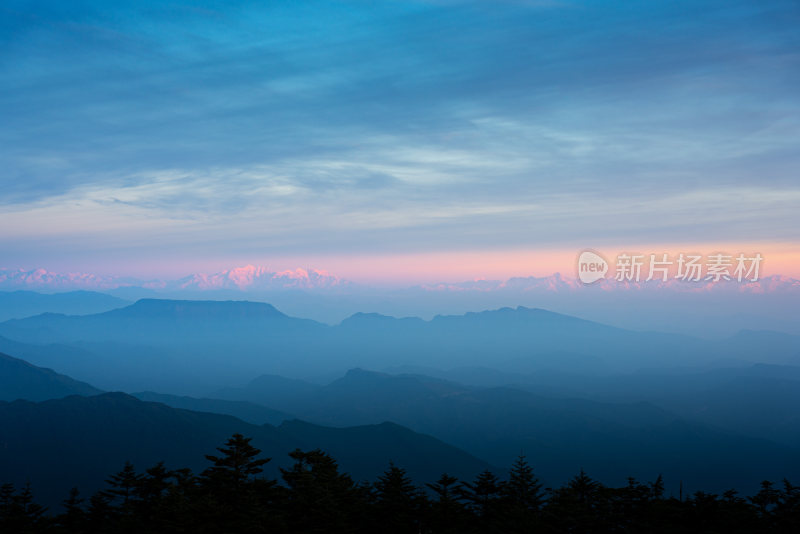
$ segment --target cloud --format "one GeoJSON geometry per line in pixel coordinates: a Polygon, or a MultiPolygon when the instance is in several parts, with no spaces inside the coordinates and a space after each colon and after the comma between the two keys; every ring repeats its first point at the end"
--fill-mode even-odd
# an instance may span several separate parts
{"type": "Polygon", "coordinates": [[[115,246],[143,255],[207,246],[220,255],[261,251],[313,252],[330,248],[353,253],[383,249],[424,250],[563,242],[745,238],[797,240],[796,171],[800,158],[795,146],[800,130],[796,88],[800,78],[794,2],[759,3],[627,2],[622,4],[513,2],[303,3],[210,2],[149,7],[119,2],[5,4],[0,30],[0,115],[0,157],[4,163],[0,192],[0,246],[23,259],[32,250],[20,238],[86,251],[115,246]]]}

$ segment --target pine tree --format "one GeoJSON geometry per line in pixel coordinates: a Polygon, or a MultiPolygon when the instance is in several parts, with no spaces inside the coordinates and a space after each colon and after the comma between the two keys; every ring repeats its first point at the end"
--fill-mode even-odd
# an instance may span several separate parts
{"type": "Polygon", "coordinates": [[[16,534],[23,534],[43,531],[48,523],[48,519],[45,514],[47,509],[35,503],[30,483],[26,483],[21,491],[17,492],[12,484],[6,484],[0,487],[0,523],[1,531],[12,532],[16,534]]]}
{"type": "Polygon", "coordinates": [[[288,455],[296,461],[290,469],[281,469],[282,477],[289,488],[287,511],[290,518],[291,530],[299,532],[353,532],[353,523],[363,517],[364,493],[348,475],[340,473],[337,462],[327,454],[318,449],[306,452],[297,449],[288,455]]]}
{"type": "Polygon", "coordinates": [[[136,491],[137,496],[144,502],[148,504],[153,504],[158,502],[163,498],[167,491],[171,486],[170,479],[174,474],[166,469],[163,462],[159,462],[154,466],[146,470],[144,475],[139,479],[136,491]]]}
{"type": "Polygon", "coordinates": [[[87,513],[91,530],[94,532],[107,532],[111,531],[113,522],[115,515],[115,511],[111,503],[111,499],[103,492],[98,492],[90,497],[87,513]]]}
{"type": "Polygon", "coordinates": [[[430,518],[429,523],[434,532],[441,533],[459,533],[465,530],[466,517],[465,508],[459,500],[459,494],[457,488],[458,479],[445,473],[440,477],[436,483],[425,485],[437,495],[437,500],[430,506],[430,518]]]}
{"type": "Polygon", "coordinates": [[[175,475],[165,467],[162,461],[147,470],[138,480],[135,491],[137,510],[139,525],[142,530],[161,530],[170,520],[170,513],[165,502],[169,491],[173,486],[172,479],[175,475]]]}
{"type": "Polygon", "coordinates": [[[500,532],[502,527],[498,524],[501,511],[501,494],[502,484],[496,475],[489,470],[485,470],[479,474],[472,483],[463,482],[458,489],[459,497],[466,501],[467,509],[477,520],[475,524],[476,528],[482,533],[500,532]]]}
{"type": "Polygon", "coordinates": [[[457,503],[457,493],[454,486],[458,482],[457,478],[444,473],[442,474],[437,482],[433,484],[429,483],[425,485],[432,490],[436,494],[438,498],[437,502],[445,504],[457,503]]]}
{"type": "Polygon", "coordinates": [[[108,478],[106,482],[110,487],[104,492],[111,502],[121,499],[121,506],[124,508],[129,508],[135,495],[141,475],[137,474],[132,463],[127,461],[121,471],[108,478]]]}
{"type": "Polygon", "coordinates": [[[17,498],[17,502],[21,512],[26,519],[27,522],[34,527],[43,523],[44,521],[44,516],[46,512],[46,508],[36,503],[34,498],[30,483],[26,483],[22,491],[17,498]]]}
{"type": "Polygon", "coordinates": [[[794,486],[789,480],[783,479],[783,488],[780,492],[779,502],[773,512],[775,526],[777,531],[789,532],[793,529],[800,529],[800,486],[794,486]]]}
{"type": "Polygon", "coordinates": [[[750,498],[751,502],[758,507],[759,511],[762,516],[767,516],[780,501],[780,492],[774,488],[774,484],[770,481],[765,480],[761,484],[761,489],[756,495],[750,498]]]}
{"type": "Polygon", "coordinates": [[[568,491],[576,498],[578,502],[586,504],[590,506],[594,504],[595,498],[601,485],[588,476],[583,469],[581,469],[579,475],[570,480],[567,486],[568,491]]]}
{"type": "Polygon", "coordinates": [[[663,477],[660,473],[654,482],[650,483],[650,492],[651,498],[655,499],[659,499],[663,498],[665,487],[663,477]]]}
{"type": "Polygon", "coordinates": [[[62,528],[71,533],[79,533],[85,531],[86,525],[87,515],[83,507],[84,500],[80,496],[79,490],[74,486],[70,491],[68,497],[63,502],[64,511],[59,518],[58,523],[62,528]]]}
{"type": "Polygon", "coordinates": [[[192,528],[203,515],[195,513],[194,505],[201,501],[204,506],[203,493],[198,486],[198,479],[187,467],[170,471],[170,483],[161,500],[161,507],[162,513],[161,520],[164,525],[164,530],[171,532],[197,531],[200,529],[192,528]]]}
{"type": "Polygon", "coordinates": [[[421,496],[404,469],[391,464],[389,469],[380,476],[374,485],[377,509],[382,521],[382,530],[389,532],[418,532],[421,521],[422,512],[421,508],[422,502],[421,496]]]}
{"type": "Polygon", "coordinates": [[[263,465],[268,463],[271,459],[256,459],[261,451],[250,444],[251,438],[245,438],[242,434],[236,433],[226,441],[226,446],[217,449],[223,456],[205,455],[207,459],[215,464],[201,474],[211,485],[215,485],[229,489],[235,492],[242,487],[244,483],[263,471],[263,465]]]}
{"type": "Polygon", "coordinates": [[[0,486],[0,525],[5,524],[12,513],[15,493],[14,484],[6,483],[0,486]]]}
{"type": "Polygon", "coordinates": [[[602,532],[611,515],[605,495],[605,488],[599,483],[591,479],[582,468],[579,475],[575,476],[563,487],[553,491],[547,508],[547,512],[551,519],[557,517],[565,530],[581,532],[586,531],[593,531],[602,532]]]}
{"type": "Polygon", "coordinates": [[[544,495],[542,489],[542,485],[534,474],[533,469],[528,463],[524,455],[520,455],[514,463],[510,470],[508,482],[502,486],[502,494],[505,499],[516,507],[527,512],[537,512],[542,506],[544,499],[544,495]]]}
{"type": "Polygon", "coordinates": [[[228,439],[223,447],[217,448],[221,455],[206,455],[206,459],[214,464],[201,473],[199,482],[202,498],[195,503],[195,516],[202,519],[204,526],[212,530],[236,532],[248,532],[255,529],[260,520],[258,503],[259,497],[256,492],[257,475],[263,472],[263,466],[271,459],[258,459],[261,451],[250,443],[253,438],[247,438],[236,432],[228,439]]]}
{"type": "Polygon", "coordinates": [[[509,474],[509,480],[500,486],[501,504],[501,522],[505,532],[527,532],[537,523],[538,515],[544,501],[544,496],[541,484],[523,455],[520,455],[511,467],[509,474]]]}

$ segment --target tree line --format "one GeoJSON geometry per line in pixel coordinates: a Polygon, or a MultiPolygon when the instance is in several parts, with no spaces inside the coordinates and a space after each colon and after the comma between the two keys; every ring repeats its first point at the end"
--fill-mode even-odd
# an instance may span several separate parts
{"type": "Polygon", "coordinates": [[[281,482],[260,476],[267,461],[245,436],[234,434],[216,454],[206,456],[212,465],[197,475],[186,469],[168,470],[162,462],[140,473],[129,463],[106,480],[106,487],[86,500],[73,488],[57,514],[37,504],[29,484],[19,489],[8,483],[0,487],[0,533],[59,533],[82,534],[135,533],[382,533],[386,534],[451,533],[663,533],[686,532],[709,533],[800,532],[800,488],[785,480],[779,486],[765,480],[757,494],[744,498],[732,490],[719,495],[700,491],[684,498],[666,497],[661,476],[649,484],[630,479],[625,487],[607,487],[581,472],[560,488],[544,488],[524,456],[517,458],[504,481],[487,470],[469,482],[445,474],[424,487],[416,487],[403,469],[392,464],[374,483],[358,483],[339,469],[336,460],[321,450],[291,452],[293,467],[281,470],[281,482]]]}

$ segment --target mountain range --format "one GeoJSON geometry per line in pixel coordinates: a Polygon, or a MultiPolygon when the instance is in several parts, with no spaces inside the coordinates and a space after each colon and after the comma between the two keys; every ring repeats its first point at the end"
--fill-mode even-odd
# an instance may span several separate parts
{"type": "MultiPolygon", "coordinates": [[[[82,382],[4,354],[0,361],[4,404],[0,402],[0,447],[10,452],[0,469],[18,482],[29,476],[55,492],[46,498],[64,498],[54,471],[57,462],[69,462],[75,476],[65,478],[94,488],[126,459],[141,465],[194,457],[193,469],[235,429],[256,438],[268,455],[283,458],[294,447],[324,447],[355,475],[374,478],[391,458],[425,480],[436,476],[439,469],[462,473],[492,465],[505,467],[520,453],[526,454],[546,484],[560,484],[582,468],[607,483],[622,484],[628,475],[647,480],[664,473],[669,488],[752,491],[763,478],[797,478],[800,472],[797,450],[800,425],[794,413],[800,381],[800,367],[758,364],[701,369],[675,366],[608,373],[607,368],[627,345],[627,357],[661,346],[662,350],[687,350],[698,339],[631,332],[542,310],[517,308],[422,320],[359,313],[335,327],[291,317],[264,303],[142,300],[128,307],[88,316],[43,315],[0,323],[2,334],[18,336],[24,341],[0,340],[0,345],[17,356],[51,358],[60,373],[73,366],[99,378],[132,375],[161,393],[107,394],[82,382]],[[466,385],[456,380],[408,373],[392,374],[353,368],[319,384],[272,374],[249,380],[244,386],[206,389],[204,395],[177,395],[180,384],[196,382],[201,367],[218,379],[230,367],[244,376],[275,358],[303,367],[320,366],[330,357],[343,366],[345,350],[376,363],[404,364],[397,355],[418,366],[461,361],[482,353],[484,362],[501,367],[474,368],[473,376],[484,375],[484,384],[466,385]],[[514,347],[530,350],[520,359],[496,359],[514,347]],[[243,357],[241,338],[263,341],[243,357]],[[596,359],[602,372],[583,371],[596,359]],[[431,462],[446,455],[453,463],[431,462]],[[50,345],[35,341],[49,335],[50,345]],[[572,349],[551,352],[558,345],[572,349]],[[176,374],[164,382],[165,371],[176,374]]],[[[743,333],[723,348],[783,345],[787,351],[798,340],[762,332],[743,333]]],[[[469,377],[469,367],[452,375],[469,377]]],[[[710,348],[700,345],[694,355],[710,348]]]]}
{"type": "Polygon", "coordinates": [[[173,280],[150,279],[144,280],[134,278],[92,274],[88,273],[59,273],[40,268],[31,270],[17,269],[0,269],[0,289],[6,290],[13,289],[57,290],[76,289],[105,290],[123,288],[139,288],[151,290],[176,291],[210,291],[217,290],[266,291],[292,289],[329,289],[349,287],[353,283],[322,270],[298,268],[294,270],[271,271],[263,267],[248,265],[211,274],[197,273],[173,280]]]}
{"type": "Polygon", "coordinates": [[[17,318],[22,318],[45,313],[57,313],[69,315],[83,315],[102,312],[130,305],[132,302],[100,292],[82,290],[48,294],[31,291],[18,290],[9,292],[0,291],[0,321],[17,318]]]}
{"type": "MultiPolygon", "coordinates": [[[[506,280],[478,280],[419,285],[411,287],[386,287],[356,283],[321,270],[303,269],[280,271],[249,265],[210,274],[193,274],[177,279],[148,280],[80,273],[57,273],[44,270],[0,270],[0,291],[32,290],[49,293],[79,289],[101,291],[127,301],[149,298],[171,299],[234,300],[245,299],[272,303],[290,315],[312,319],[328,324],[336,324],[358,312],[375,312],[396,317],[415,316],[429,319],[438,314],[462,314],[473,310],[501,308],[508,305],[545,308],[633,330],[657,330],[709,338],[730,336],[740,329],[760,329],[780,331],[800,335],[800,323],[791,319],[800,313],[800,280],[780,275],[765,276],[756,282],[741,283],[734,281],[688,283],[676,280],[621,284],[609,278],[586,287],[572,277],[560,275],[517,277],[506,280]]],[[[106,311],[111,307],[53,307],[46,309],[35,303],[19,303],[7,309],[0,305],[0,319],[20,318],[38,311],[52,311],[70,314],[106,311]]]]}
{"type": "MultiPolygon", "coordinates": [[[[247,265],[209,274],[197,273],[176,279],[142,279],[86,273],[59,273],[40,268],[30,270],[18,269],[0,269],[0,290],[12,290],[27,289],[53,291],[62,290],[106,290],[124,288],[136,288],[168,292],[202,292],[232,290],[242,292],[267,292],[298,289],[316,291],[333,290],[344,291],[351,290],[369,291],[369,287],[339,277],[325,270],[297,268],[293,270],[273,271],[261,266],[247,265]]],[[[774,275],[763,277],[756,281],[686,282],[672,278],[667,281],[618,282],[612,278],[605,278],[593,285],[587,287],[575,278],[556,273],[548,276],[513,277],[506,280],[478,279],[470,281],[424,284],[407,288],[412,291],[435,292],[569,292],[590,288],[594,291],[664,290],[682,292],[734,291],[754,293],[777,292],[800,292],[800,280],[788,276],[774,275]]]]}
{"type": "Polygon", "coordinates": [[[37,365],[55,368],[108,390],[152,390],[194,395],[264,374],[269,374],[326,381],[353,367],[379,369],[407,365],[424,365],[446,369],[458,366],[487,366],[500,371],[523,373],[545,370],[569,371],[578,367],[585,374],[604,374],[670,366],[713,367],[759,363],[793,365],[799,360],[800,337],[771,332],[744,332],[723,341],[709,341],[681,335],[631,331],[544,310],[519,307],[456,315],[437,316],[428,321],[416,318],[395,318],[377,314],[357,313],[335,327],[286,315],[267,303],[241,301],[186,301],[143,299],[129,306],[97,314],[78,316],[48,314],[0,322],[0,350],[18,354],[37,365]],[[759,349],[768,344],[768,352],[759,349]]]}
{"type": "MultiPolygon", "coordinates": [[[[14,402],[0,402],[0,444],[5,452],[0,462],[5,481],[29,480],[45,490],[44,498],[54,502],[69,489],[59,482],[66,479],[92,491],[126,460],[145,467],[159,461],[202,469],[204,456],[233,432],[245,433],[274,460],[268,473],[277,475],[276,467],[288,465],[287,453],[295,448],[322,448],[340,460],[343,467],[360,478],[375,478],[391,460],[407,469],[418,481],[434,479],[442,470],[466,478],[492,465],[508,465],[520,452],[530,458],[539,476],[548,484],[560,484],[582,468],[608,483],[623,484],[627,475],[647,480],[663,473],[670,490],[700,488],[722,491],[731,487],[750,491],[764,478],[800,476],[797,448],[687,420],[647,402],[603,402],[572,398],[545,397],[518,387],[476,387],[420,375],[394,375],[354,369],[327,385],[318,385],[272,376],[259,377],[243,388],[229,388],[204,399],[152,393],[137,394],[137,398],[120,393],[103,393],[92,387],[3,354],[3,399],[14,402]],[[37,386],[13,391],[8,385],[37,386]],[[260,404],[268,400],[275,409],[260,404]]],[[[783,371],[800,378],[800,367],[783,371]]]]}
{"type": "Polygon", "coordinates": [[[444,470],[469,479],[491,465],[450,445],[391,423],[334,428],[307,423],[285,413],[250,403],[146,393],[139,394],[140,399],[121,393],[104,393],[90,385],[4,354],[0,354],[0,463],[0,483],[31,484],[42,502],[53,505],[64,499],[71,486],[76,483],[85,494],[92,493],[101,487],[105,479],[129,460],[142,470],[164,460],[170,468],[190,467],[198,472],[208,465],[203,456],[211,453],[235,432],[246,434],[271,459],[266,473],[272,477],[279,477],[278,468],[290,466],[288,453],[296,449],[309,450],[320,448],[332,455],[357,479],[372,480],[389,467],[390,461],[402,466],[419,482],[434,481],[444,470]],[[232,416],[227,413],[238,415],[250,422],[232,416]],[[187,407],[191,410],[172,407],[177,405],[187,407]]]}
{"type": "Polygon", "coordinates": [[[274,478],[279,476],[278,468],[292,465],[288,453],[298,448],[308,450],[319,448],[334,456],[345,470],[359,480],[372,480],[388,468],[391,462],[404,466],[417,481],[433,481],[444,471],[468,478],[489,467],[487,463],[438,440],[390,423],[343,428],[329,428],[293,420],[277,425],[254,425],[230,416],[176,409],[159,403],[145,402],[121,393],[108,393],[89,397],[75,396],[35,403],[28,401],[0,402],[0,471],[4,481],[22,485],[30,481],[41,501],[52,505],[64,499],[72,485],[77,485],[85,495],[97,491],[110,474],[119,471],[127,460],[142,470],[164,460],[168,468],[189,467],[198,472],[209,465],[204,456],[213,453],[235,432],[253,438],[253,444],[263,451],[263,457],[273,458],[264,474],[274,478]]]}
{"type": "Polygon", "coordinates": [[[711,421],[701,423],[680,417],[651,403],[642,401],[604,402],[568,397],[547,397],[516,387],[472,387],[449,381],[418,375],[391,375],[356,369],[328,385],[316,386],[284,382],[282,395],[276,395],[268,390],[278,381],[273,377],[255,380],[245,388],[217,392],[220,397],[258,402],[268,398],[274,407],[291,410],[305,420],[327,425],[344,426],[367,424],[388,420],[453,444],[496,465],[507,465],[514,456],[522,452],[532,460],[538,474],[550,483],[562,483],[573,473],[582,468],[603,480],[623,484],[627,475],[647,480],[662,472],[673,490],[681,480],[685,488],[704,487],[722,491],[730,487],[755,488],[762,478],[780,475],[796,478],[800,473],[797,446],[782,445],[735,431],[720,429],[711,421]]]}
{"type": "Polygon", "coordinates": [[[204,384],[240,382],[245,378],[267,373],[289,376],[320,377],[336,375],[351,367],[376,367],[427,362],[447,367],[455,362],[480,363],[492,358],[498,366],[519,370],[544,367],[564,368],[580,363],[588,370],[594,369],[647,366],[674,360],[677,353],[685,362],[694,357],[706,358],[697,342],[676,336],[630,332],[541,310],[523,308],[499,310],[455,316],[439,316],[428,322],[418,319],[396,319],[375,314],[356,314],[336,327],[288,316],[268,304],[242,301],[182,301],[143,299],[132,305],[98,314],[79,316],[47,314],[0,323],[0,336],[28,345],[19,348],[33,364],[55,367],[108,389],[164,389],[163,380],[204,384]],[[62,358],[63,346],[81,354],[70,358],[62,358]],[[640,349],[648,344],[653,345],[645,354],[640,349]],[[151,382],[157,376],[162,384],[151,382]]]}

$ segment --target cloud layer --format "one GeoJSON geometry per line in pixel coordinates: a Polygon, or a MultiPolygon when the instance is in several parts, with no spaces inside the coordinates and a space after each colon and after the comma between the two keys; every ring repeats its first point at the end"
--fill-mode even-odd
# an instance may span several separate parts
{"type": "Polygon", "coordinates": [[[121,262],[144,258],[159,262],[212,256],[219,259],[336,253],[347,255],[664,242],[798,242],[800,87],[800,10],[795,2],[380,2],[327,3],[173,2],[159,6],[106,2],[6,2],[0,10],[0,159],[0,244],[8,267],[89,261],[110,253],[121,262]]]}

